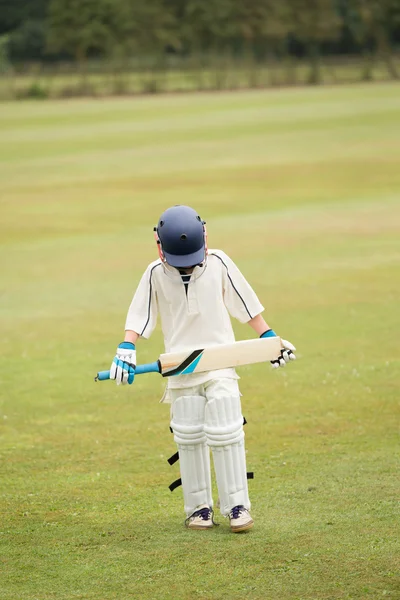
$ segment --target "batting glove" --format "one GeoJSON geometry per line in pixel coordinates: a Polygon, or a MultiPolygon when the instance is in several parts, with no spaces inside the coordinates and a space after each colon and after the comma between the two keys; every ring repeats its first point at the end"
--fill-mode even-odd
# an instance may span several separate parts
{"type": "Polygon", "coordinates": [[[134,380],[136,364],[136,354],[135,345],[130,342],[123,342],[117,347],[116,355],[110,367],[110,379],[116,380],[117,385],[124,384],[132,384],[134,380]]]}
{"type": "MultiPolygon", "coordinates": [[[[286,366],[286,364],[291,360],[295,360],[296,358],[294,351],[296,350],[295,346],[288,341],[281,339],[283,347],[281,351],[281,355],[276,360],[270,361],[273,368],[277,368],[286,366]]],[[[273,337],[277,337],[277,334],[271,329],[262,334],[260,337],[263,338],[273,337]]]]}

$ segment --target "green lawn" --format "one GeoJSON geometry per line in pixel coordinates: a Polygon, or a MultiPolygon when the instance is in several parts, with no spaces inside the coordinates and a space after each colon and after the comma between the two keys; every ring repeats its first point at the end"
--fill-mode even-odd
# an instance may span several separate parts
{"type": "MultiPolygon", "coordinates": [[[[245,599],[311,600],[400,598],[399,456],[400,128],[400,86],[390,84],[161,97],[2,104],[0,114],[1,330],[0,599],[5,600],[245,599]],[[277,332],[297,345],[299,361],[278,373],[263,364],[240,369],[249,467],[256,475],[250,486],[255,526],[248,534],[232,536],[225,520],[212,532],[187,531],[183,526],[182,491],[169,492],[168,484],[178,476],[179,466],[169,467],[165,459],[176,450],[169,429],[169,406],[158,404],[164,382],[155,375],[138,377],[133,387],[118,388],[110,382],[94,384],[96,370],[108,368],[121,338],[128,304],[143,269],[157,256],[151,230],[162,210],[175,203],[192,204],[207,221],[210,247],[223,248],[240,266],[266,306],[266,318],[277,332]]],[[[139,363],[153,361],[163,349],[160,329],[150,339],[138,344],[139,363]]],[[[235,324],[238,339],[253,336],[249,327],[235,324]]]]}

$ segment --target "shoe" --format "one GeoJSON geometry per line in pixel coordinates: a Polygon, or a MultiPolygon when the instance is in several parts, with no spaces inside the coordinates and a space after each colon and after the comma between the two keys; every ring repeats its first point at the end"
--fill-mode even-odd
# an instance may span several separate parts
{"type": "Polygon", "coordinates": [[[191,514],[185,521],[185,526],[191,529],[196,529],[200,530],[212,528],[215,524],[213,520],[213,511],[209,506],[205,505],[201,505],[198,509],[191,514]]]}
{"type": "Polygon", "coordinates": [[[231,531],[236,533],[246,531],[252,528],[254,524],[254,522],[250,515],[249,510],[242,505],[237,505],[230,511],[229,516],[231,531]]]}

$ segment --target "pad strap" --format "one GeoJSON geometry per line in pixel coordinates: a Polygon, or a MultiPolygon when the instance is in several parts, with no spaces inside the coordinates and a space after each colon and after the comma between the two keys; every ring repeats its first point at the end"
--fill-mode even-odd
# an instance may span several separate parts
{"type": "Polygon", "coordinates": [[[176,463],[179,459],[179,453],[178,451],[170,457],[167,461],[171,466],[176,463]]]}
{"type": "Polygon", "coordinates": [[[169,487],[170,491],[172,492],[178,487],[182,485],[182,479],[180,478],[170,484],[169,487]]]}

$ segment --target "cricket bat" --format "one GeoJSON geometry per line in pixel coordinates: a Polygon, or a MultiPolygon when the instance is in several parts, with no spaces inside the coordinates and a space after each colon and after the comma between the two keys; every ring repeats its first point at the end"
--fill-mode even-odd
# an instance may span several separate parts
{"type": "MultiPolygon", "coordinates": [[[[225,344],[183,352],[161,354],[156,362],[136,366],[135,375],[152,372],[160,373],[163,377],[176,376],[240,366],[274,360],[280,356],[282,346],[281,337],[275,337],[241,341],[230,344],[225,344]]],[[[109,379],[110,371],[102,371],[97,374],[95,381],[101,381],[109,379]]]]}

